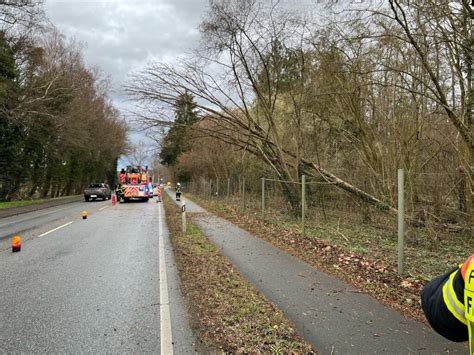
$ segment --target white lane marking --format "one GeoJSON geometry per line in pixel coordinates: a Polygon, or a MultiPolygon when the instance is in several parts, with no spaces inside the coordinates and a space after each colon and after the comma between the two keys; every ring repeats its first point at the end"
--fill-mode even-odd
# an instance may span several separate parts
{"type": "Polygon", "coordinates": [[[58,227],[44,233],[39,235],[38,238],[44,237],[45,236],[51,233],[67,226],[73,223],[73,221],[71,221],[69,222],[64,224],[58,227]]]}
{"type": "Polygon", "coordinates": [[[169,305],[168,290],[166,268],[162,227],[163,219],[162,221],[161,203],[158,210],[159,216],[159,252],[160,296],[160,313],[161,343],[161,354],[172,355],[173,353],[172,336],[171,325],[170,310],[169,305]]]}
{"type": "Polygon", "coordinates": [[[111,207],[109,206],[104,206],[100,208],[99,211],[101,211],[105,209],[111,207]]]}

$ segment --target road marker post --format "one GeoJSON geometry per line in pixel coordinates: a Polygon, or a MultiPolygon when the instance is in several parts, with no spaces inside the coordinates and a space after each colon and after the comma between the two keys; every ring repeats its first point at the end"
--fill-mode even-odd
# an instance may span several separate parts
{"type": "Polygon", "coordinates": [[[21,237],[17,235],[12,238],[12,252],[17,252],[21,251],[21,237]]]}
{"type": "Polygon", "coordinates": [[[182,232],[185,233],[186,233],[187,228],[186,221],[186,204],[184,199],[182,199],[181,203],[182,221],[182,232]]]}
{"type": "Polygon", "coordinates": [[[82,219],[85,220],[87,219],[88,215],[87,211],[85,209],[82,213],[82,219]]]}

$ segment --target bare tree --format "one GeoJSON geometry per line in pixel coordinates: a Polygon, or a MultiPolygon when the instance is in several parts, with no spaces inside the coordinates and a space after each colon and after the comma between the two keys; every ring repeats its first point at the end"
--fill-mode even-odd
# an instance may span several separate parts
{"type": "Polygon", "coordinates": [[[263,160],[283,182],[283,188],[290,202],[296,206],[298,202],[298,189],[294,182],[298,182],[300,174],[304,173],[326,180],[382,209],[394,211],[391,207],[375,197],[348,183],[320,166],[316,161],[306,158],[302,148],[301,100],[308,81],[305,72],[304,46],[307,28],[304,20],[287,11],[281,11],[271,2],[248,1],[244,2],[234,1],[230,2],[212,1],[208,20],[201,25],[205,47],[195,53],[195,58],[181,63],[177,66],[155,63],[133,77],[127,86],[127,92],[148,110],[140,117],[150,125],[168,125],[169,121],[162,113],[173,106],[178,96],[188,92],[195,97],[201,117],[213,123],[194,127],[204,134],[249,151],[263,160]],[[295,114],[291,117],[294,123],[291,130],[284,123],[288,121],[279,107],[283,96],[289,96],[295,114]],[[293,68],[291,74],[287,71],[290,61],[293,68]],[[293,84],[287,85],[290,80],[293,84]]]}

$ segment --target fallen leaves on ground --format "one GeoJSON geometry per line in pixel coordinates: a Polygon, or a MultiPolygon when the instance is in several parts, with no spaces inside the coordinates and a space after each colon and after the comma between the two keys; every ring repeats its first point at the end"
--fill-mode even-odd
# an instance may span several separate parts
{"type": "Polygon", "coordinates": [[[405,279],[398,274],[396,268],[390,266],[390,261],[380,258],[374,259],[367,255],[344,251],[337,245],[331,245],[326,241],[311,237],[303,236],[299,233],[269,223],[262,222],[257,214],[247,214],[231,206],[224,206],[215,202],[199,200],[202,205],[209,210],[241,227],[256,236],[267,241],[294,256],[346,282],[371,295],[382,303],[400,311],[411,318],[422,322],[426,322],[420,306],[420,292],[424,285],[423,281],[416,279],[405,279]]]}
{"type": "Polygon", "coordinates": [[[188,223],[188,232],[185,236],[180,230],[181,226],[181,216],[177,206],[166,199],[165,202],[167,223],[169,228],[182,290],[189,307],[193,328],[199,340],[198,351],[207,352],[221,351],[231,353],[314,353],[313,349],[296,333],[292,324],[287,318],[252,287],[217,250],[201,232],[192,223],[188,223]]]}

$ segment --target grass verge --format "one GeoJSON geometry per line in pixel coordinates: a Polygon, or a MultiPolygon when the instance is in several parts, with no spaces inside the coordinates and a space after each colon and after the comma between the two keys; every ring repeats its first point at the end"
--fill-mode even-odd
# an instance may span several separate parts
{"type": "Polygon", "coordinates": [[[187,234],[181,233],[181,214],[179,209],[165,193],[164,204],[166,211],[166,220],[169,228],[182,290],[189,306],[193,327],[197,336],[198,340],[205,352],[211,352],[220,351],[232,353],[271,353],[275,354],[290,353],[316,353],[301,337],[297,335],[292,324],[283,314],[270,303],[239,274],[230,263],[202,233],[193,223],[187,222],[187,234]]]}
{"type": "Polygon", "coordinates": [[[40,199],[24,200],[20,200],[4,202],[0,202],[0,209],[5,209],[10,208],[27,206],[31,205],[40,204],[51,201],[65,199],[65,198],[69,198],[72,196],[66,196],[62,197],[49,199],[40,199]]]}

